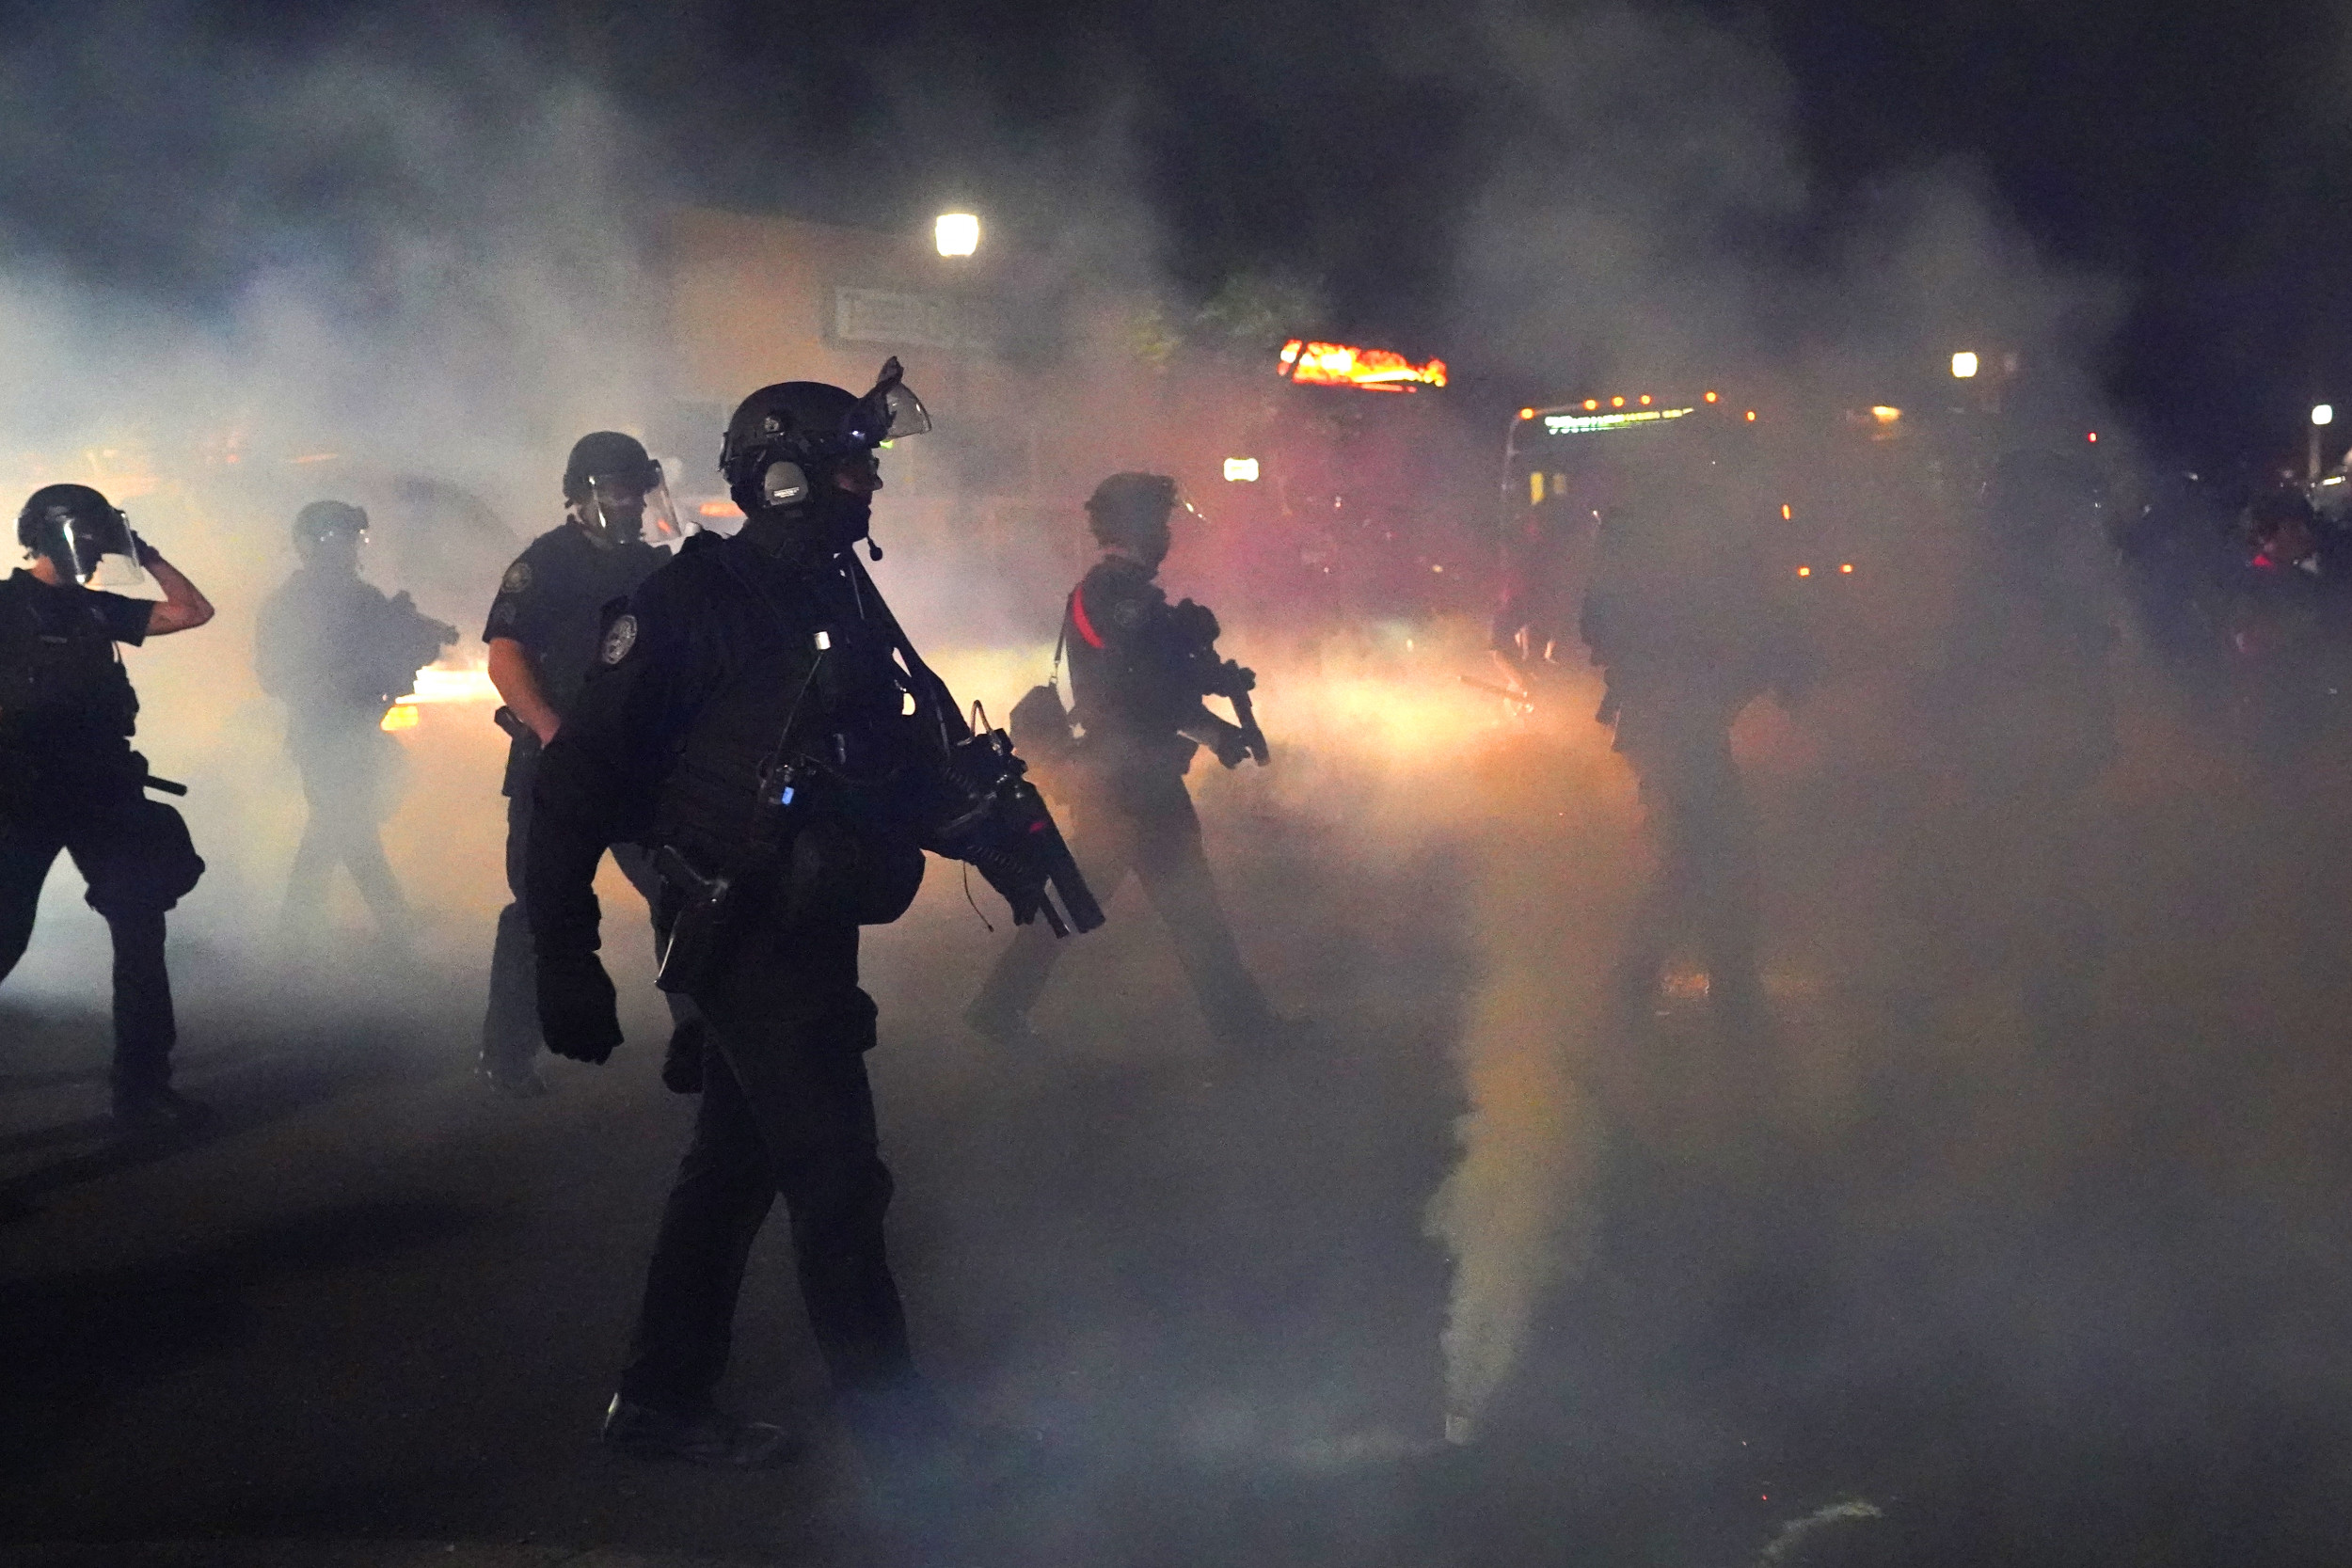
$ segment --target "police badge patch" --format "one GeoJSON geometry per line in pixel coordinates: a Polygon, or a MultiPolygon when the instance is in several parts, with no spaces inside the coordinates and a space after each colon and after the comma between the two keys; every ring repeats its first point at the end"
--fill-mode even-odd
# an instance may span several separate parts
{"type": "Polygon", "coordinates": [[[617,665],[628,656],[637,640],[638,626],[633,615],[625,613],[613,620],[605,632],[600,652],[601,662],[608,666],[617,665]]]}
{"type": "Polygon", "coordinates": [[[527,590],[532,579],[532,566],[525,561],[517,560],[509,567],[501,580],[501,592],[506,594],[517,594],[527,590]]]}

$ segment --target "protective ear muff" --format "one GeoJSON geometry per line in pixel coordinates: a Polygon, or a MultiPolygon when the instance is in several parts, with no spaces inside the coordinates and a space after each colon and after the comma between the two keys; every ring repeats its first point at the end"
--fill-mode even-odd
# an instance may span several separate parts
{"type": "Polygon", "coordinates": [[[801,465],[787,460],[779,460],[769,465],[761,477],[761,495],[766,505],[771,507],[788,506],[806,499],[810,493],[810,484],[801,465]]]}

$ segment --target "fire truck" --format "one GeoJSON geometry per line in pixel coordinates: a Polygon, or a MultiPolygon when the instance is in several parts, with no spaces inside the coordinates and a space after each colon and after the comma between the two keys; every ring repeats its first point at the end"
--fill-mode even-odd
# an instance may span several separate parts
{"type": "Polygon", "coordinates": [[[1917,420],[1888,403],[1849,407],[1704,387],[1673,391],[1613,391],[1517,411],[1508,423],[1503,454],[1500,590],[1508,620],[1513,594],[1527,601],[1527,614],[1571,627],[1590,573],[1599,526],[1613,515],[1672,514],[1742,538],[1820,646],[1857,658],[1899,623],[1929,578],[1918,565],[1945,531],[1935,449],[1917,420]]]}
{"type": "Polygon", "coordinates": [[[1184,489],[1218,544],[1215,567],[1219,599],[1243,613],[1263,612],[1336,622],[1417,620],[1483,603],[1490,557],[1482,471],[1474,436],[1443,396],[1448,369],[1442,359],[1411,360],[1393,351],[1294,339],[1282,345],[1269,376],[1218,394],[1205,430],[1215,448],[1195,437],[1184,489]]]}

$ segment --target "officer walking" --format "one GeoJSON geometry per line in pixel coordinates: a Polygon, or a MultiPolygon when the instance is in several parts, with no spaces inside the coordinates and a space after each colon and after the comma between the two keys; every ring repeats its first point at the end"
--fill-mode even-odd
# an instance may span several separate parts
{"type": "MultiPolygon", "coordinates": [[[[1204,745],[1230,769],[1248,756],[1265,762],[1264,741],[1255,730],[1219,718],[1203,705],[1204,695],[1246,699],[1255,681],[1250,672],[1216,657],[1216,618],[1189,599],[1171,606],[1154,578],[1172,544],[1170,518],[1178,504],[1176,482],[1163,475],[1124,471],[1103,480],[1085,505],[1103,557],[1069,596],[1062,633],[1069,650],[1074,719],[1084,731],[1072,771],[1076,822],[1073,851],[1091,886],[1106,898],[1133,871],[1166,924],[1210,1028],[1228,1044],[1264,1039],[1281,1027],[1237,950],[1204,853],[1200,826],[1184,781],[1195,752],[1204,745]]],[[[1018,930],[964,1018],[979,1035],[1006,1043],[1031,1037],[1027,1015],[1049,981],[1058,953],[1051,934],[1033,925],[1018,930]]]]}
{"type": "MultiPolygon", "coordinates": [[[[612,988],[598,961],[593,871],[606,846],[634,836],[658,844],[671,926],[662,983],[688,988],[708,1021],[695,1129],[666,1206],[628,1361],[603,1429],[607,1445],[631,1453],[734,1467],[779,1463],[791,1446],[780,1428],[721,1415],[714,1403],[748,1252],[776,1196],[785,1198],[807,1316],[847,1418],[875,1460],[953,1460],[967,1448],[915,1375],[882,1229],[893,1181],[882,1161],[864,1053],[876,1044],[877,1008],[858,984],[859,926],[894,921],[912,901],[924,870],[923,845],[990,865],[939,822],[961,732],[952,699],[918,658],[850,550],[867,532],[880,442],[930,428],[893,360],[866,398],[810,381],[770,386],[744,402],[727,430],[722,467],[748,521],[736,536],[698,535],[609,623],[593,675],[538,767],[528,880],[540,1016],[550,1050],[601,1063],[620,1041],[612,988]]],[[[692,1088],[673,1056],[672,1087],[692,1088]]]]}
{"type": "MultiPolygon", "coordinates": [[[[505,705],[498,718],[512,738],[502,789],[508,802],[506,874],[512,898],[498,919],[479,1069],[483,1079],[501,1094],[527,1099],[547,1092],[533,1063],[541,1041],[532,997],[532,939],[524,900],[523,854],[530,832],[533,777],[544,748],[557,735],[595,660],[604,610],[627,597],[669,558],[645,537],[675,542],[679,534],[660,467],[637,439],[616,432],[596,432],[574,444],[563,478],[566,521],[534,540],[507,569],[485,627],[489,676],[505,705]]],[[[633,843],[613,844],[614,863],[650,903],[656,882],[644,852],[633,843]]],[[[691,1008],[674,997],[673,1018],[682,1031],[693,1030],[691,1008]]]]}
{"type": "Polygon", "coordinates": [[[288,880],[281,925],[290,938],[299,940],[320,929],[329,877],[338,864],[346,869],[387,942],[405,953],[413,937],[410,911],[386,857],[379,828],[393,809],[402,757],[399,742],[380,728],[384,715],[422,669],[457,639],[456,628],[418,613],[405,591],[390,598],[358,576],[359,552],[367,535],[367,513],[354,505],[325,499],[302,507],[292,531],[301,565],[263,604],[257,618],[255,666],[262,686],[288,707],[288,749],[300,770],[309,816],[288,880]]]}
{"type": "Polygon", "coordinates": [[[1729,740],[1732,725],[1752,700],[1772,689],[1792,697],[1805,685],[1806,662],[1791,619],[1768,594],[1754,540],[1746,536],[1737,496],[1692,499],[1663,483],[1611,511],[1604,521],[1597,567],[1579,620],[1582,638],[1608,680],[1601,720],[1614,727],[1614,746],[1636,772],[1657,863],[1618,975],[1628,1000],[1640,1006],[1655,997],[1677,944],[1693,936],[1706,962],[1709,1006],[1720,1027],[1739,1032],[1764,1022],[1757,948],[1758,894],[1754,821],[1729,740]]]}
{"type": "Polygon", "coordinates": [[[10,972],[29,942],[42,883],[59,850],[68,851],[87,884],[87,900],[112,929],[115,1044],[114,1117],[130,1129],[168,1128],[201,1120],[206,1108],[171,1089],[169,1056],[177,1033],[165,952],[165,917],[204,871],[178,812],[146,797],[147,763],[130,745],[139,705],[116,646],[203,626],[214,609],[185,577],[130,530],[126,517],[93,488],[61,483],[35,491],[19,513],[17,539],[33,560],[0,584],[0,980],[10,972]],[[161,604],[118,595],[100,585],[135,586],[150,573],[167,595],[161,604]]]}

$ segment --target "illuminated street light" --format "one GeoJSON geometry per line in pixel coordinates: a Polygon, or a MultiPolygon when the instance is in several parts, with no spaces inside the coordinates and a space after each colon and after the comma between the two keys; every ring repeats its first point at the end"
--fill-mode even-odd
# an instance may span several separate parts
{"type": "Polygon", "coordinates": [[[2332,423],[2334,410],[2331,404],[2322,403],[2313,406],[2309,419],[2314,427],[2324,427],[2332,423]]]}
{"type": "Polygon", "coordinates": [[[944,257],[969,257],[976,253],[979,240],[980,230],[979,220],[975,214],[964,213],[941,214],[935,220],[934,232],[937,252],[944,257]]]}
{"type": "Polygon", "coordinates": [[[1973,352],[1963,351],[1952,355],[1950,365],[1952,374],[1955,378],[1965,379],[1976,377],[1979,371],[1979,356],[1973,352]]]}
{"type": "Polygon", "coordinates": [[[1230,483],[1256,483],[1260,477],[1260,467],[1257,458],[1225,458],[1223,465],[1223,478],[1230,483]]]}

